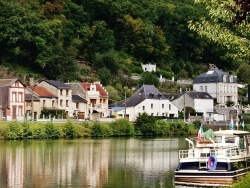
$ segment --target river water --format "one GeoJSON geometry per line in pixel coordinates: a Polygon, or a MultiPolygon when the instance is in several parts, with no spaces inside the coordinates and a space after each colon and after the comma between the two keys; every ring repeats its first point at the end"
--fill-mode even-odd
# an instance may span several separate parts
{"type": "Polygon", "coordinates": [[[24,141],[0,141],[0,187],[27,188],[40,188],[44,187],[48,188],[69,187],[76,188],[80,187],[87,188],[123,188],[173,188],[173,183],[174,171],[178,163],[178,150],[187,148],[184,138],[120,138],[98,139],[85,139],[63,140],[40,140],[24,141]]]}

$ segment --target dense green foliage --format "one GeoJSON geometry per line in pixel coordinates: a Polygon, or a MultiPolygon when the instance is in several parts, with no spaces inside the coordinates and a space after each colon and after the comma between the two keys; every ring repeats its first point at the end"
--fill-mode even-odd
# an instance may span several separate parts
{"type": "Polygon", "coordinates": [[[74,0],[0,0],[0,64],[4,65],[30,76],[41,77],[63,81],[84,80],[92,81],[99,80],[105,85],[115,85],[119,83],[130,88],[137,84],[121,75],[142,74],[141,63],[157,63],[157,75],[162,75],[167,78],[176,77],[191,78],[204,71],[208,63],[217,63],[226,70],[230,68],[230,59],[224,57],[225,52],[219,47],[207,40],[199,37],[195,32],[188,29],[188,21],[197,20],[202,17],[207,17],[207,12],[203,6],[196,4],[191,0],[174,1],[170,0],[144,0],[140,1],[130,0],[88,0],[84,1],[74,0]]]}

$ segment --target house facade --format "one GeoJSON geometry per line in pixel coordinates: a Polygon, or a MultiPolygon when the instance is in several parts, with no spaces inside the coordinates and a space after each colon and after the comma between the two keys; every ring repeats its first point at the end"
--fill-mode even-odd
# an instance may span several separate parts
{"type": "Polygon", "coordinates": [[[219,69],[215,67],[216,68],[211,68],[210,70],[205,73],[200,75],[194,79],[193,84],[193,89],[198,92],[206,92],[210,94],[216,101],[219,105],[225,106],[228,100],[229,101],[233,101],[236,106],[238,103],[238,86],[237,79],[233,76],[231,72],[228,74],[219,69]]]}
{"type": "Polygon", "coordinates": [[[26,112],[28,119],[35,120],[40,117],[40,116],[42,109],[56,109],[58,101],[57,102],[57,97],[44,87],[40,86],[28,86],[30,87],[26,87],[25,94],[26,112]]]}
{"type": "Polygon", "coordinates": [[[68,85],[72,88],[72,93],[81,97],[86,100],[86,110],[84,110],[84,117],[90,120],[97,120],[104,117],[108,117],[109,115],[108,102],[108,93],[105,88],[104,88],[100,82],[88,83],[90,82],[84,82],[80,83],[65,83],[68,85]]]}
{"type": "Polygon", "coordinates": [[[1,112],[0,110],[0,115],[2,119],[6,119],[7,121],[16,120],[20,120],[18,121],[24,120],[25,110],[25,86],[17,79],[0,79],[0,106],[1,112]]]}
{"type": "Polygon", "coordinates": [[[204,118],[204,120],[213,116],[214,106],[214,100],[212,96],[206,92],[186,91],[188,92],[185,92],[178,98],[172,101],[172,103],[178,107],[178,110],[183,112],[184,108],[189,107],[193,108],[197,113],[202,113],[204,118]]]}
{"type": "Polygon", "coordinates": [[[142,68],[144,72],[156,72],[156,64],[141,64],[142,68]]]}
{"type": "Polygon", "coordinates": [[[139,89],[130,97],[124,100],[112,105],[112,107],[110,107],[114,109],[116,115],[121,117],[125,117],[129,119],[129,121],[135,121],[138,116],[144,113],[147,113],[148,115],[157,116],[174,117],[178,117],[178,109],[174,104],[161,94],[155,86],[151,85],[144,85],[139,89]]]}
{"type": "Polygon", "coordinates": [[[70,86],[58,81],[52,80],[44,80],[37,84],[37,86],[40,86],[45,88],[51,92],[57,99],[57,100],[54,104],[57,109],[65,110],[67,116],[72,117],[73,117],[74,110],[72,108],[72,90],[70,86]]]}

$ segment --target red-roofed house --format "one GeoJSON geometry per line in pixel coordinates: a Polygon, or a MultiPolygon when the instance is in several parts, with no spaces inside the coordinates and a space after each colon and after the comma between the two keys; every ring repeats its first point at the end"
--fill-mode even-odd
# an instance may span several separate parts
{"type": "Polygon", "coordinates": [[[85,118],[87,118],[91,120],[95,120],[103,117],[107,117],[109,116],[108,103],[108,93],[104,87],[98,82],[91,83],[87,82],[82,82],[84,83],[65,83],[71,86],[73,94],[78,95],[85,99],[87,102],[87,110],[85,116],[85,118]]]}
{"type": "Polygon", "coordinates": [[[26,114],[31,118],[28,119],[35,119],[40,116],[41,111],[43,108],[52,109],[57,107],[57,97],[44,87],[38,86],[30,86],[26,88],[25,93],[26,110],[26,114]]]}

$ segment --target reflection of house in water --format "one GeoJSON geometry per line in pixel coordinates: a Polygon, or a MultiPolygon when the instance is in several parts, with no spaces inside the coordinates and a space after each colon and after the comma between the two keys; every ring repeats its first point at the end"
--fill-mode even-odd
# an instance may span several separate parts
{"type": "Polygon", "coordinates": [[[24,187],[28,185],[31,187],[51,187],[51,183],[55,185],[55,187],[79,187],[79,185],[84,185],[80,187],[101,187],[107,180],[108,176],[109,148],[110,144],[102,140],[100,144],[95,140],[90,144],[86,144],[83,139],[81,143],[72,141],[72,142],[67,141],[45,142],[45,146],[38,143],[34,148],[34,145],[32,144],[23,148],[23,144],[19,145],[20,150],[11,147],[7,148],[5,159],[0,161],[6,161],[6,166],[0,169],[1,174],[7,174],[7,178],[6,187],[24,187]],[[64,147],[66,143],[68,147],[64,147]]]}

